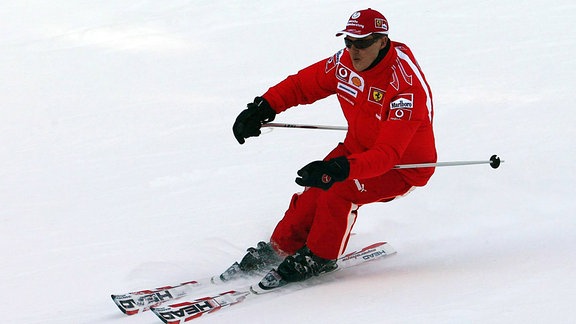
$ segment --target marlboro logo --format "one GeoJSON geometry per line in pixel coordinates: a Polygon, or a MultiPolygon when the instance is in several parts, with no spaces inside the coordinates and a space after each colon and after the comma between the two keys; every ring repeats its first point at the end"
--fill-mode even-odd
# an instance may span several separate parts
{"type": "Polygon", "coordinates": [[[407,94],[401,94],[396,97],[390,104],[390,109],[409,109],[413,108],[413,96],[412,92],[407,94]]]}

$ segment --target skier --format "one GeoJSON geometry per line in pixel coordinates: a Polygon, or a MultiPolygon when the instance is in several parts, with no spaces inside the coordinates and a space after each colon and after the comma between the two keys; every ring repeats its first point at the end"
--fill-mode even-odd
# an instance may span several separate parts
{"type": "Polygon", "coordinates": [[[303,192],[293,194],[289,207],[271,235],[269,242],[261,242],[254,248],[250,248],[240,263],[240,270],[247,271],[278,265],[277,271],[285,282],[297,282],[335,269],[337,258],[344,253],[360,207],[369,203],[390,201],[409,192],[412,188],[426,185],[435,168],[393,169],[395,164],[436,162],[437,157],[432,124],[433,107],[431,90],[411,51],[405,44],[389,40],[387,19],[379,12],[369,8],[352,13],[343,31],[338,32],[336,36],[344,36],[345,47],[332,56],[305,68],[274,86],[261,96],[257,97],[238,116],[233,126],[233,133],[240,144],[244,144],[246,138],[259,136],[261,126],[274,120],[277,114],[297,105],[310,104],[329,95],[336,95],[348,124],[348,130],[343,143],[339,143],[322,161],[311,162],[297,172],[296,184],[306,187],[303,192]]]}

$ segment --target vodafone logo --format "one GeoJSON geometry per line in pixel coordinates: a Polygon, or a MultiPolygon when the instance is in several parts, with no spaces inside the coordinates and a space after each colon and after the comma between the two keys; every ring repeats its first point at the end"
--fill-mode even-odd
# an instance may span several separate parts
{"type": "Polygon", "coordinates": [[[331,182],[331,177],[329,175],[325,174],[323,174],[321,180],[323,183],[327,184],[331,182]]]}
{"type": "Polygon", "coordinates": [[[340,67],[338,70],[338,75],[342,80],[346,81],[348,80],[349,72],[345,67],[340,67]]]}
{"type": "Polygon", "coordinates": [[[406,114],[406,112],[402,109],[396,109],[394,113],[395,117],[395,118],[400,119],[402,119],[406,114]]]}
{"type": "Polygon", "coordinates": [[[402,120],[407,121],[411,120],[412,114],[412,109],[394,109],[390,111],[390,114],[388,120],[402,120]]]}

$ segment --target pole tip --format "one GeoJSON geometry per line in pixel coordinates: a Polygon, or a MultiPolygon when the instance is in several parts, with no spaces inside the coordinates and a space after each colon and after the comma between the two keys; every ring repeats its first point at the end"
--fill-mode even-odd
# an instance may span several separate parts
{"type": "Polygon", "coordinates": [[[501,159],[496,155],[492,155],[490,159],[490,165],[493,169],[497,169],[503,161],[499,160],[501,159]]]}

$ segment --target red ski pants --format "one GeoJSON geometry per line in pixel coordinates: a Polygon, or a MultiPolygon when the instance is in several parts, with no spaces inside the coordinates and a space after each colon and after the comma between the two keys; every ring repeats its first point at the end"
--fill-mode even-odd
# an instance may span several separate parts
{"type": "Polygon", "coordinates": [[[290,205],[283,218],[277,225],[271,237],[271,241],[275,247],[281,251],[290,255],[294,253],[305,245],[317,256],[327,259],[335,259],[344,253],[353,226],[356,220],[357,210],[361,205],[377,202],[385,202],[405,194],[411,189],[413,185],[406,183],[397,171],[393,170],[374,178],[358,180],[352,179],[336,183],[327,191],[317,188],[306,188],[304,192],[293,195],[290,205]]]}

